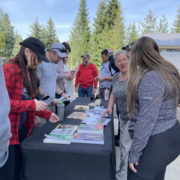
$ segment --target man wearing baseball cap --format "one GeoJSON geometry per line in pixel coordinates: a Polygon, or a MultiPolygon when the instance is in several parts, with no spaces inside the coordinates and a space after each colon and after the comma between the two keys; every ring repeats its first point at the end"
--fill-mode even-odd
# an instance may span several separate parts
{"type": "Polygon", "coordinates": [[[90,55],[87,53],[86,53],[80,57],[84,58],[83,59],[83,63],[79,65],[79,70],[76,75],[75,86],[75,91],[78,92],[79,97],[90,97],[94,91],[95,94],[97,87],[97,82],[93,79],[98,76],[98,72],[96,66],[92,63],[90,61],[90,55]],[[79,87],[78,89],[78,85],[79,83],[79,87]]]}
{"type": "MultiPolygon", "coordinates": [[[[46,55],[46,56],[50,62],[49,63],[43,62],[37,66],[36,72],[38,77],[40,78],[40,91],[41,97],[46,97],[47,95],[54,99],[50,106],[49,104],[47,108],[47,109],[53,112],[55,112],[55,104],[56,106],[59,102],[59,99],[55,99],[55,94],[58,94],[63,97],[68,98],[68,96],[60,89],[56,83],[58,75],[57,72],[57,66],[58,62],[62,61],[64,57],[67,57],[66,50],[63,44],[59,43],[54,43],[51,47],[49,52],[46,55]]],[[[39,127],[40,127],[46,123],[46,119],[40,118],[41,121],[39,127]]],[[[70,71],[67,75],[67,76],[71,77],[71,73],[70,71]]]]}

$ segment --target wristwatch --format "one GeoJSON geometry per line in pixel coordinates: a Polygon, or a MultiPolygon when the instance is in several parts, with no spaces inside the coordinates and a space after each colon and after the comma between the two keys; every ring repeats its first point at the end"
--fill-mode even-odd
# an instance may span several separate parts
{"type": "Polygon", "coordinates": [[[93,87],[96,89],[97,89],[97,87],[93,87]]]}

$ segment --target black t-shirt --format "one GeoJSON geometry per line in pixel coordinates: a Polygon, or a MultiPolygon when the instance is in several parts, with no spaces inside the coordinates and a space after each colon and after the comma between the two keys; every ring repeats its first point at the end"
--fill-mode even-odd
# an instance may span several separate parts
{"type": "MultiPolygon", "coordinates": [[[[108,59],[109,63],[110,61],[109,66],[109,71],[111,72],[111,68],[113,68],[115,71],[115,73],[119,72],[120,70],[116,67],[114,57],[114,55],[110,55],[108,59]]],[[[112,74],[113,73],[111,73],[111,74],[112,74]]]]}

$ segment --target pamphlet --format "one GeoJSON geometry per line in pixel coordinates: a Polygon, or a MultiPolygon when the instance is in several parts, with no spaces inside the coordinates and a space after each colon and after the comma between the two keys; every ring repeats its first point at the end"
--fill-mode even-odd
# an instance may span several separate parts
{"type": "Polygon", "coordinates": [[[109,123],[111,119],[103,118],[97,118],[87,117],[80,123],[91,124],[96,125],[97,124],[106,126],[104,125],[107,125],[109,123]]]}
{"type": "Polygon", "coordinates": [[[67,118],[72,119],[77,119],[81,120],[85,119],[88,115],[87,113],[81,112],[74,112],[67,117],[67,118]]]}
{"type": "Polygon", "coordinates": [[[103,125],[99,125],[85,124],[80,124],[77,130],[78,133],[86,133],[99,134],[103,134],[104,126],[103,125]]]}
{"type": "Polygon", "coordinates": [[[102,134],[98,134],[82,133],[75,133],[71,142],[74,143],[83,143],[98,144],[104,144],[104,135],[102,134]]]}
{"type": "Polygon", "coordinates": [[[89,106],[80,105],[76,105],[74,109],[77,110],[89,110],[89,106]]]}

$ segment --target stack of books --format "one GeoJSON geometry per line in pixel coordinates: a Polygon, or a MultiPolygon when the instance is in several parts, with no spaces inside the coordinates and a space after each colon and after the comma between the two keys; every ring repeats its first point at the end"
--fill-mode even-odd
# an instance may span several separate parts
{"type": "Polygon", "coordinates": [[[61,124],[59,124],[49,135],[45,135],[46,138],[42,141],[45,143],[49,143],[66,144],[70,144],[74,134],[78,127],[78,125],[61,124]]]}
{"type": "Polygon", "coordinates": [[[76,132],[71,142],[74,143],[83,143],[100,144],[104,144],[104,133],[103,135],[104,126],[102,125],[98,125],[84,124],[80,124],[77,130],[77,134],[76,132]]]}

